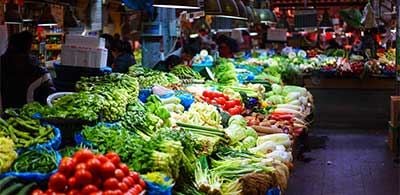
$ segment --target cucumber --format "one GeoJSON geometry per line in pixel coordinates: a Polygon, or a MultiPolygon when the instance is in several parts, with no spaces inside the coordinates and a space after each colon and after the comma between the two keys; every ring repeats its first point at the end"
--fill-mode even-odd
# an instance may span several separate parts
{"type": "Polygon", "coordinates": [[[17,179],[17,178],[13,176],[9,176],[7,177],[6,177],[0,180],[0,192],[1,192],[12,182],[17,179]]]}
{"type": "Polygon", "coordinates": [[[17,184],[14,184],[6,188],[4,191],[0,192],[0,195],[13,195],[21,189],[24,185],[20,183],[15,183],[17,184]]]}
{"type": "Polygon", "coordinates": [[[17,194],[18,195],[27,195],[31,193],[29,192],[31,192],[33,188],[37,186],[37,184],[38,183],[34,182],[32,183],[31,183],[22,188],[17,194]]]}

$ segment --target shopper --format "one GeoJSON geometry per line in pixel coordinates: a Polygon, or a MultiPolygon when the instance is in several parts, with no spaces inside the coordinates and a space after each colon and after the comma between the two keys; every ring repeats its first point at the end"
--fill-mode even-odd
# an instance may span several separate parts
{"type": "Polygon", "coordinates": [[[220,35],[217,39],[216,41],[218,45],[220,58],[221,57],[226,58],[233,58],[235,53],[239,51],[239,47],[236,41],[233,39],[224,35],[220,35]]]}
{"type": "MultiPolygon", "coordinates": [[[[114,60],[112,68],[113,72],[126,73],[128,72],[130,66],[136,64],[134,57],[132,53],[128,51],[129,49],[127,45],[129,42],[127,43],[123,41],[118,40],[114,40],[112,47],[112,53],[114,57],[114,60]]],[[[132,50],[130,47],[130,51],[132,50]]]]}
{"type": "Polygon", "coordinates": [[[33,35],[29,32],[25,31],[20,33],[12,35],[9,40],[8,48],[5,54],[1,56],[0,61],[1,83],[1,101],[3,109],[13,107],[21,107],[25,104],[34,101],[45,103],[48,95],[55,92],[50,75],[46,68],[39,66],[38,60],[31,55],[30,56],[30,51],[33,39],[33,35]]]}

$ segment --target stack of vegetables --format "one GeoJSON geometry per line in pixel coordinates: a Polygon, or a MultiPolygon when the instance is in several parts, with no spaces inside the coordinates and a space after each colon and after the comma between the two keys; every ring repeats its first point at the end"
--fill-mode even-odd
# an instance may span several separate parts
{"type": "MultiPolygon", "coordinates": [[[[35,125],[30,117],[39,113],[44,117],[77,118],[100,122],[77,131],[74,137],[78,147],[89,147],[95,154],[87,150],[82,150],[69,157],[65,157],[60,164],[46,157],[44,161],[53,162],[41,167],[48,167],[47,172],[51,172],[58,167],[57,173],[53,173],[47,188],[35,191],[39,194],[47,192],[70,193],[91,193],[116,194],[121,192],[136,194],[144,189],[143,181],[132,178],[138,176],[133,170],[141,174],[148,184],[147,191],[159,193],[154,186],[159,190],[172,190],[177,194],[249,194],[256,193],[263,194],[270,188],[277,187],[282,190],[286,189],[289,170],[292,166],[292,145],[295,138],[308,128],[307,117],[311,112],[312,96],[305,88],[283,84],[282,80],[291,77],[294,70],[305,61],[301,50],[293,56],[264,60],[268,66],[259,68],[262,72],[253,83],[240,84],[233,61],[220,58],[214,69],[215,80],[202,85],[198,84],[179,86],[180,91],[173,90],[181,80],[176,76],[198,78],[198,74],[180,65],[173,70],[177,75],[157,71],[134,65],[128,74],[112,74],[101,77],[83,78],[77,85],[78,92],[63,96],[54,102],[52,107],[31,104],[20,110],[28,124],[12,118],[0,124],[7,127],[5,131],[0,131],[0,141],[4,141],[10,147],[0,153],[0,161],[4,159],[9,163],[1,164],[1,169],[21,171],[20,165],[26,168],[24,162],[33,161],[31,169],[36,169],[38,164],[47,163],[37,160],[23,160],[29,156],[36,159],[37,155],[30,151],[19,154],[24,158],[18,160],[15,150],[20,147],[30,147],[23,138],[27,134],[13,131],[17,139],[9,135],[10,125],[17,129],[26,127],[31,134],[31,127],[35,125]],[[138,98],[140,88],[146,88],[151,94],[138,98]],[[182,97],[183,93],[189,93],[192,98],[190,103],[186,103],[182,97]],[[290,70],[284,67],[284,63],[292,63],[290,70]],[[95,180],[94,175],[101,175],[95,180]],[[98,162],[102,163],[99,169],[98,162]]],[[[39,133],[32,143],[39,144],[51,138],[52,132],[40,125],[39,133]]]]}

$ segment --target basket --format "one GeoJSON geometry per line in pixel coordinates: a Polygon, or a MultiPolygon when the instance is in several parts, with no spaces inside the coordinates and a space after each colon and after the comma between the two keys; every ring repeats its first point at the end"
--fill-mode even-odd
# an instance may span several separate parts
{"type": "MultiPolygon", "coordinates": [[[[1,174],[0,175],[0,179],[6,177],[13,176],[21,180],[28,181],[42,182],[47,180],[51,177],[50,176],[57,172],[58,169],[56,169],[49,173],[30,172],[8,172],[1,174]]],[[[55,151],[56,156],[56,160],[57,164],[59,164],[62,158],[62,157],[59,152],[55,151]]]]}

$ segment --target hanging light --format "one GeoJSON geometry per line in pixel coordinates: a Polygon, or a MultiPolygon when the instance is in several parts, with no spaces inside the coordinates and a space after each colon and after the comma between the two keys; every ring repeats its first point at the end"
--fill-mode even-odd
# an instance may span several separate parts
{"type": "Polygon", "coordinates": [[[210,16],[227,18],[234,19],[243,20],[247,20],[247,18],[244,18],[240,16],[238,7],[235,2],[234,0],[204,0],[204,10],[206,15],[210,15],[210,16]]]}
{"type": "Polygon", "coordinates": [[[323,17],[319,25],[319,28],[332,28],[333,26],[333,24],[329,14],[327,10],[325,8],[324,14],[323,12],[323,17]]]}
{"type": "Polygon", "coordinates": [[[153,6],[156,7],[166,8],[185,9],[201,9],[197,0],[154,0],[154,2],[153,6]]]}
{"type": "Polygon", "coordinates": [[[267,23],[265,24],[272,23],[276,23],[276,19],[275,15],[271,10],[267,9],[257,9],[256,11],[261,23],[267,23]]]}
{"type": "Polygon", "coordinates": [[[21,24],[23,22],[21,16],[19,12],[19,8],[17,4],[16,4],[12,1],[6,4],[5,21],[6,24],[21,24]]]}
{"type": "Polygon", "coordinates": [[[51,10],[50,6],[46,5],[45,6],[45,7],[41,16],[38,21],[38,26],[53,26],[57,25],[57,23],[54,18],[52,14],[51,15],[51,10]]]}
{"type": "Polygon", "coordinates": [[[74,16],[72,8],[69,5],[64,12],[64,27],[69,28],[74,28],[79,26],[79,24],[75,16],[74,16]]]}

